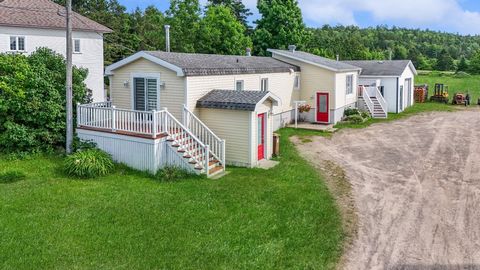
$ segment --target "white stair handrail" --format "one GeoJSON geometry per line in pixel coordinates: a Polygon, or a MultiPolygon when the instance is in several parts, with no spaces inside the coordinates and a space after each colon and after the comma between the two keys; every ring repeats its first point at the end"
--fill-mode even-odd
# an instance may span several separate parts
{"type": "Polygon", "coordinates": [[[225,140],[220,139],[215,133],[192,112],[184,105],[183,112],[183,122],[184,126],[198,138],[210,147],[211,154],[219,161],[225,169],[225,140]]]}
{"type": "Polygon", "coordinates": [[[371,115],[373,116],[374,112],[374,106],[373,101],[372,101],[368,92],[367,88],[363,87],[365,86],[360,86],[362,90],[362,94],[363,100],[364,100],[367,107],[371,115]]]}
{"type": "Polygon", "coordinates": [[[375,95],[384,112],[386,117],[388,117],[388,107],[387,103],[385,99],[378,88],[376,88],[376,90],[375,95]]]}

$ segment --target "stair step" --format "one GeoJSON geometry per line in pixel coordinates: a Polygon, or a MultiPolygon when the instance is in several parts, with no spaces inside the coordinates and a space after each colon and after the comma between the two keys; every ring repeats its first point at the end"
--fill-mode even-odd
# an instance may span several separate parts
{"type": "Polygon", "coordinates": [[[219,172],[223,170],[223,166],[218,166],[214,167],[215,168],[209,170],[209,175],[212,175],[219,172]]]}

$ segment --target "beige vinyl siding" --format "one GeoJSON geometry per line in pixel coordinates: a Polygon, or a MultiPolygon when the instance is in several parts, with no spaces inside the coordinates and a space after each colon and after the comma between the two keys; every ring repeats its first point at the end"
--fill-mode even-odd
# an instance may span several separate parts
{"type": "Polygon", "coordinates": [[[179,119],[182,117],[182,110],[185,99],[184,88],[185,90],[185,78],[177,76],[176,72],[174,72],[150,61],[144,59],[140,59],[115,70],[114,74],[111,78],[111,96],[113,104],[119,108],[129,109],[133,109],[132,92],[133,83],[132,80],[132,74],[145,73],[160,74],[160,82],[164,83],[164,87],[160,87],[160,109],[167,108],[173,115],[179,119]],[[129,82],[128,88],[123,85],[125,81],[129,82]]]}
{"type": "Polygon", "coordinates": [[[235,82],[238,80],[244,80],[244,90],[261,90],[261,80],[264,78],[268,78],[268,90],[281,99],[281,105],[274,109],[276,113],[293,109],[293,100],[298,100],[300,91],[294,90],[294,83],[295,73],[285,72],[287,73],[246,74],[244,75],[232,75],[210,76],[199,76],[187,77],[188,92],[188,108],[192,111],[196,112],[196,101],[212,90],[216,89],[235,90],[235,82]]]}
{"type": "Polygon", "coordinates": [[[249,132],[252,112],[248,111],[213,109],[202,108],[198,110],[200,119],[219,137],[226,140],[226,161],[228,165],[247,166],[247,167],[251,166],[250,149],[249,142],[250,144],[249,132]]]}
{"type": "Polygon", "coordinates": [[[357,100],[357,77],[359,76],[355,76],[359,73],[353,72],[345,72],[343,73],[337,73],[336,76],[336,94],[334,98],[335,100],[335,104],[333,108],[336,109],[349,105],[356,102],[357,100]],[[347,94],[346,92],[346,88],[347,84],[346,81],[347,75],[353,75],[353,82],[352,84],[353,90],[351,94],[347,94]]]}
{"type": "Polygon", "coordinates": [[[300,100],[303,100],[313,107],[316,107],[315,100],[316,102],[316,92],[330,92],[329,107],[332,109],[335,105],[335,99],[333,98],[335,94],[336,73],[332,71],[306,63],[295,60],[285,57],[273,54],[273,58],[301,67],[300,92],[300,100]]]}

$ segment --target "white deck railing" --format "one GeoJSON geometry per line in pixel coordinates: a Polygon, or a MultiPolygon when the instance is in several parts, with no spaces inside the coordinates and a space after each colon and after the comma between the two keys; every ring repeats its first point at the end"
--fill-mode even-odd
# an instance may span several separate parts
{"type": "Polygon", "coordinates": [[[190,131],[204,143],[210,146],[210,150],[215,158],[221,162],[223,167],[225,168],[225,140],[220,139],[216,134],[212,131],[194,114],[184,105],[183,112],[183,123],[188,130],[190,131]]]}
{"type": "Polygon", "coordinates": [[[161,111],[141,111],[118,109],[109,102],[96,103],[81,105],[77,104],[77,126],[81,127],[105,130],[112,132],[120,132],[151,136],[153,139],[160,135],[166,135],[185,155],[190,157],[190,161],[193,162],[208,176],[209,171],[210,153],[224,164],[224,156],[225,150],[215,142],[208,136],[204,137],[205,141],[199,138],[192,131],[177,120],[166,108],[161,111]],[[209,142],[214,142],[214,150],[223,149],[215,154],[210,149],[209,142]],[[222,154],[217,157],[217,153],[222,154]]]}
{"type": "Polygon", "coordinates": [[[369,111],[372,115],[373,116],[374,109],[374,105],[372,100],[371,99],[368,91],[366,87],[362,86],[359,86],[359,93],[361,93],[361,97],[363,97],[363,99],[369,111]]]}

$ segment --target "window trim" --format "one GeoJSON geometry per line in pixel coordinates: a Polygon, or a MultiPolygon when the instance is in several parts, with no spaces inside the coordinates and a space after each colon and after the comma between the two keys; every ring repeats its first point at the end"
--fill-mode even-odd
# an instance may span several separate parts
{"type": "Polygon", "coordinates": [[[266,78],[261,78],[260,83],[260,90],[263,91],[269,91],[269,81],[268,77],[264,77],[266,78]],[[264,87],[264,82],[266,82],[265,85],[265,90],[264,87]]]}
{"type": "Polygon", "coordinates": [[[299,90],[300,89],[301,81],[300,74],[296,74],[294,78],[294,88],[295,90],[299,90]]]}
{"type": "Polygon", "coordinates": [[[244,91],[245,89],[244,84],[244,80],[236,80],[235,83],[235,90],[238,91],[244,91]],[[238,89],[238,83],[241,83],[241,89],[238,89]]]}
{"type": "Polygon", "coordinates": [[[353,92],[354,86],[353,88],[354,80],[354,76],[353,74],[350,74],[346,75],[346,95],[350,95],[353,94],[354,90],[353,92]],[[350,77],[351,79],[349,82],[350,77]]]}
{"type": "Polygon", "coordinates": [[[73,39],[73,53],[76,54],[81,54],[82,52],[82,43],[80,39],[73,39]],[[78,42],[79,51],[76,51],[76,44],[74,43],[78,42]]]}
{"type": "Polygon", "coordinates": [[[9,51],[12,52],[26,52],[26,38],[25,36],[17,35],[13,35],[9,36],[9,51]],[[19,47],[19,39],[22,38],[23,40],[23,50],[20,50],[19,47]],[[15,49],[12,49],[12,38],[15,38],[15,49]]]}

